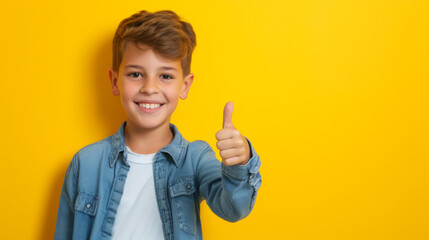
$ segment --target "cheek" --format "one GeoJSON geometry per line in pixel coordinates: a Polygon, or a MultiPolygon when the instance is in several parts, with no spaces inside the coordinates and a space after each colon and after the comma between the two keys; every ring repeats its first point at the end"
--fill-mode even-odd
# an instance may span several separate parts
{"type": "Polygon", "coordinates": [[[133,98],[132,97],[136,94],[136,91],[138,91],[138,87],[131,84],[124,84],[120,87],[122,87],[122,92],[121,92],[123,101],[124,100],[128,100],[133,98]]]}
{"type": "Polygon", "coordinates": [[[180,94],[180,86],[173,86],[175,87],[171,87],[164,89],[164,92],[167,98],[171,101],[177,100],[179,98],[180,94]]]}

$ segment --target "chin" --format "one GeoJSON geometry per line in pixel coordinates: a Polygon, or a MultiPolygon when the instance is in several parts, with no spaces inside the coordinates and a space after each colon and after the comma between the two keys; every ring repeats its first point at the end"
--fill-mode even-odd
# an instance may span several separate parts
{"type": "Polygon", "coordinates": [[[168,122],[157,120],[140,119],[139,121],[131,121],[134,126],[143,130],[152,130],[157,129],[165,125],[168,125],[169,127],[169,122],[168,122]]]}

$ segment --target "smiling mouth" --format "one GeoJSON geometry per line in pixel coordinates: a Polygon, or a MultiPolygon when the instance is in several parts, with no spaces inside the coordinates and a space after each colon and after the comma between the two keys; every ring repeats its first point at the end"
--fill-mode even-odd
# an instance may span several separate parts
{"type": "Polygon", "coordinates": [[[158,108],[163,105],[165,104],[153,103],[137,103],[138,105],[144,109],[148,109],[149,110],[158,108]]]}

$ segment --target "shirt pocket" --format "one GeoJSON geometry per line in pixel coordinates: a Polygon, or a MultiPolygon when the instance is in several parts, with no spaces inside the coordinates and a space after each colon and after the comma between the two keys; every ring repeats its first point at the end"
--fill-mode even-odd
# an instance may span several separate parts
{"type": "Polygon", "coordinates": [[[178,179],[169,186],[169,193],[172,198],[172,202],[176,210],[177,220],[180,229],[190,234],[194,235],[196,234],[197,218],[197,211],[195,199],[195,185],[193,176],[186,176],[178,179]]]}
{"type": "Polygon", "coordinates": [[[99,197],[95,195],[89,194],[83,192],[79,192],[75,204],[75,216],[73,228],[74,228],[73,233],[73,239],[90,239],[90,237],[96,214],[99,200],[99,197]]]}
{"type": "Polygon", "coordinates": [[[75,206],[75,210],[89,215],[91,216],[95,216],[97,210],[99,197],[95,195],[87,194],[88,193],[79,192],[76,201],[75,206]]]}

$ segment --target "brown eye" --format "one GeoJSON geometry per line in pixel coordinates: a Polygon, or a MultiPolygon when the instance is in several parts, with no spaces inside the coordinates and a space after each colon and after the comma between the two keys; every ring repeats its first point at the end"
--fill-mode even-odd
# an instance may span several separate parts
{"type": "Polygon", "coordinates": [[[167,74],[161,74],[160,78],[161,77],[163,79],[173,79],[173,77],[171,75],[167,74]]]}
{"type": "Polygon", "coordinates": [[[133,72],[133,73],[128,74],[128,76],[135,78],[141,77],[141,74],[137,72],[133,72]]]}

